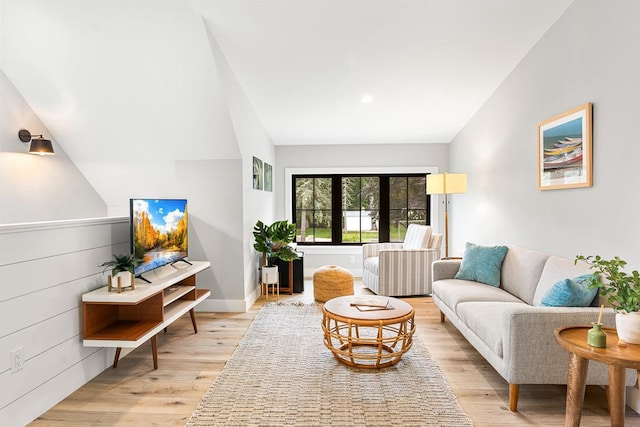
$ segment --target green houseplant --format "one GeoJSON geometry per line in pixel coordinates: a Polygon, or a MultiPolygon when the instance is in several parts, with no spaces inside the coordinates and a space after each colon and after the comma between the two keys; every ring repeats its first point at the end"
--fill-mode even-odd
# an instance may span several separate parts
{"type": "Polygon", "coordinates": [[[112,259],[101,264],[100,267],[103,267],[103,275],[106,271],[110,271],[110,275],[108,278],[108,287],[109,291],[115,287],[120,292],[122,288],[130,287],[135,290],[134,279],[134,275],[135,267],[139,265],[143,260],[139,258],[136,258],[134,254],[126,255],[121,254],[119,255],[114,254],[112,259]]]}
{"type": "Polygon", "coordinates": [[[616,325],[619,337],[629,343],[640,344],[640,274],[636,269],[629,274],[623,270],[628,263],[618,257],[608,260],[598,256],[587,256],[577,255],[575,262],[583,261],[596,271],[590,279],[590,288],[599,288],[599,296],[606,297],[607,303],[616,311],[616,325]]]}
{"type": "Polygon", "coordinates": [[[284,261],[291,261],[299,258],[294,248],[288,245],[295,239],[296,228],[295,224],[291,224],[286,220],[280,220],[268,226],[261,221],[257,221],[253,231],[253,235],[255,239],[254,249],[264,254],[267,266],[274,266],[277,259],[284,261]]]}
{"type": "Polygon", "coordinates": [[[110,269],[112,276],[114,276],[123,271],[127,271],[134,274],[135,267],[139,265],[142,260],[138,258],[136,258],[133,254],[129,255],[115,255],[114,253],[112,260],[103,263],[99,266],[104,268],[103,273],[110,269]]]}

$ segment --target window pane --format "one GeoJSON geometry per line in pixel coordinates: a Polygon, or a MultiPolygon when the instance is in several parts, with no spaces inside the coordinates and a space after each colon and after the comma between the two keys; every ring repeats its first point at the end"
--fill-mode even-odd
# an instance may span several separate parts
{"type": "Polygon", "coordinates": [[[394,209],[389,211],[390,219],[390,242],[402,242],[406,233],[407,224],[406,213],[406,209],[394,209]]]}
{"type": "Polygon", "coordinates": [[[379,208],[379,198],[380,186],[378,177],[362,177],[361,192],[362,208],[365,210],[371,210],[379,208]]]}
{"type": "Polygon", "coordinates": [[[356,243],[360,242],[361,223],[360,218],[360,192],[361,181],[360,177],[342,177],[341,199],[342,203],[342,217],[341,221],[342,229],[342,243],[356,243]]]}
{"type": "Polygon", "coordinates": [[[426,177],[408,177],[408,204],[410,209],[426,209],[427,204],[426,187],[426,177]]]}
{"type": "Polygon", "coordinates": [[[342,177],[342,204],[343,210],[360,210],[360,193],[361,189],[360,186],[361,182],[359,177],[342,177]]]}
{"type": "Polygon", "coordinates": [[[295,178],[296,194],[296,209],[308,209],[312,208],[313,196],[313,178],[295,178]]]}
{"type": "Polygon", "coordinates": [[[379,222],[379,212],[377,209],[369,211],[363,210],[362,213],[362,225],[361,242],[364,243],[379,242],[378,220],[379,222]]]}
{"type": "Polygon", "coordinates": [[[380,213],[379,209],[380,197],[380,181],[379,177],[363,177],[361,187],[361,208],[362,228],[361,241],[364,243],[379,242],[379,229],[380,213]]]}
{"type": "Polygon", "coordinates": [[[312,225],[312,211],[306,210],[296,210],[296,225],[297,229],[296,238],[296,242],[314,242],[314,231],[312,225]]]}
{"type": "Polygon", "coordinates": [[[407,207],[407,181],[406,177],[391,177],[389,182],[390,192],[389,194],[390,198],[390,209],[401,209],[407,207]]]}
{"type": "Polygon", "coordinates": [[[324,209],[331,210],[331,193],[332,189],[331,182],[331,178],[314,178],[314,209],[324,209]]]}
{"type": "Polygon", "coordinates": [[[316,210],[314,213],[314,219],[313,224],[315,232],[315,242],[331,242],[331,210],[316,210]]]}

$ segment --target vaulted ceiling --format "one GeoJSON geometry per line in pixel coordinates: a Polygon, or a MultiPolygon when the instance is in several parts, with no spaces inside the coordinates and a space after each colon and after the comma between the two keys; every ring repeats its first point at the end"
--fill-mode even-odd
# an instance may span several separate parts
{"type": "Polygon", "coordinates": [[[573,0],[59,0],[1,0],[1,67],[73,160],[88,169],[97,161],[114,160],[126,150],[128,156],[146,156],[151,159],[237,158],[239,154],[216,63],[206,32],[213,36],[263,125],[275,145],[408,142],[447,143],[452,139],[573,0]],[[365,95],[373,101],[360,102],[365,95]]]}

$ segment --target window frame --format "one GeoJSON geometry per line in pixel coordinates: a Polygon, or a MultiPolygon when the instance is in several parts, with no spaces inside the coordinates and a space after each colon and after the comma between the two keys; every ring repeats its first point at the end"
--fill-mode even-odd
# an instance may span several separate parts
{"type": "MultiPolygon", "coordinates": [[[[392,176],[411,176],[432,174],[440,172],[438,167],[433,167],[426,166],[422,167],[393,167],[371,168],[285,168],[285,182],[284,201],[286,217],[295,224],[295,215],[293,203],[293,176],[323,176],[330,175],[353,176],[377,176],[381,175],[392,176]]],[[[440,204],[439,196],[435,195],[431,195],[427,200],[427,207],[429,214],[429,223],[434,227],[439,228],[440,218],[440,204]]],[[[301,242],[297,244],[305,247],[318,246],[328,246],[341,247],[360,246],[368,242],[340,243],[334,241],[330,242],[301,242]]],[[[382,236],[378,239],[382,242],[382,236]]]]}

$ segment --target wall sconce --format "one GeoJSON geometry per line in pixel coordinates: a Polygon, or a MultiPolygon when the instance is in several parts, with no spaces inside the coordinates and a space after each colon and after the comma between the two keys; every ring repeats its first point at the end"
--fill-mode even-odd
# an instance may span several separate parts
{"type": "Polygon", "coordinates": [[[54,152],[51,140],[45,139],[44,140],[43,135],[33,135],[27,130],[21,129],[18,134],[20,141],[25,142],[31,142],[30,146],[29,153],[33,154],[46,155],[53,155],[54,152]]]}

